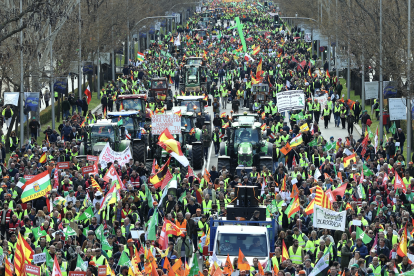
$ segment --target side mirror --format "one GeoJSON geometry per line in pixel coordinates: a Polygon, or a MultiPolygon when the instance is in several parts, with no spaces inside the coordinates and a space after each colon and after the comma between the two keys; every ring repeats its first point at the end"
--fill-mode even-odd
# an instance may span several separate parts
{"type": "Polygon", "coordinates": [[[121,140],[124,140],[126,138],[125,127],[126,126],[122,126],[120,127],[121,133],[121,140]]]}

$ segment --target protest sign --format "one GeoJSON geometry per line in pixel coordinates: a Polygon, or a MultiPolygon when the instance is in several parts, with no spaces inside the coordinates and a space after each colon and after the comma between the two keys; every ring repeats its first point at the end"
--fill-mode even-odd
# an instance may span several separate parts
{"type": "Polygon", "coordinates": [[[319,206],[315,204],[314,207],[314,212],[313,227],[337,230],[343,231],[345,230],[346,222],[346,211],[340,212],[333,211],[319,206]]]}
{"type": "Polygon", "coordinates": [[[33,262],[34,264],[46,262],[46,253],[41,253],[33,255],[33,262]]]}
{"type": "Polygon", "coordinates": [[[19,96],[19,92],[4,92],[4,105],[11,105],[18,106],[19,96]]]}
{"type": "MultiPolygon", "coordinates": [[[[29,264],[25,264],[24,268],[25,272],[24,274],[27,275],[27,274],[31,274],[35,275],[40,276],[40,267],[33,265],[29,264]]],[[[44,252],[43,254],[45,254],[44,252]]]]}
{"type": "Polygon", "coordinates": [[[112,162],[113,164],[115,160],[118,161],[118,165],[121,167],[127,163],[129,162],[129,161],[132,157],[131,151],[129,145],[124,151],[120,152],[113,151],[109,144],[108,142],[103,149],[99,156],[99,162],[101,165],[101,167],[107,167],[107,163],[112,162]]]}
{"type": "Polygon", "coordinates": [[[389,98],[388,101],[390,119],[391,121],[400,120],[407,120],[407,114],[406,109],[407,111],[406,104],[407,102],[405,98],[389,98]]]}
{"type": "Polygon", "coordinates": [[[69,169],[70,165],[70,162],[58,162],[57,165],[57,169],[69,169]]]}
{"type": "Polygon", "coordinates": [[[100,159],[99,158],[98,156],[87,155],[87,159],[88,161],[92,161],[96,162],[100,159]]]}
{"type": "Polygon", "coordinates": [[[290,91],[286,91],[277,93],[277,101],[278,111],[281,112],[289,111],[294,110],[301,110],[305,108],[305,97],[303,91],[304,90],[288,90],[290,91]]]}
{"type": "Polygon", "coordinates": [[[90,174],[88,173],[93,173],[94,169],[94,166],[92,165],[90,166],[88,166],[82,167],[82,175],[84,176],[90,174]]]}
{"type": "Polygon", "coordinates": [[[154,115],[151,117],[152,133],[154,135],[159,135],[167,128],[168,128],[170,133],[173,134],[181,134],[181,118],[176,114],[156,114],[158,115],[154,115]]]}
{"type": "Polygon", "coordinates": [[[82,271],[70,271],[69,274],[69,276],[86,276],[86,272],[82,271]]]}
{"type": "Polygon", "coordinates": [[[321,96],[315,97],[312,99],[316,100],[317,100],[317,101],[321,106],[322,109],[324,109],[326,104],[327,104],[328,100],[328,94],[326,93],[321,96]]]}
{"type": "Polygon", "coordinates": [[[100,265],[102,266],[98,266],[98,276],[105,276],[107,275],[106,271],[107,273],[107,266],[105,265],[100,265]]]}
{"type": "Polygon", "coordinates": [[[370,82],[365,82],[365,98],[366,100],[371,99],[377,99],[378,97],[379,88],[379,84],[378,81],[374,81],[370,82]]]}

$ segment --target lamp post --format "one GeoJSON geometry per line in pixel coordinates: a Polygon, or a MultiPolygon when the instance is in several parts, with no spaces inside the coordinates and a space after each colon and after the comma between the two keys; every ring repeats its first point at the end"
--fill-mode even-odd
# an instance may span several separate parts
{"type": "MultiPolygon", "coordinates": [[[[24,137],[24,126],[23,122],[24,114],[24,109],[23,105],[24,105],[23,99],[24,95],[24,80],[23,75],[24,77],[23,64],[23,48],[22,44],[23,38],[23,31],[20,31],[20,95],[19,99],[20,107],[20,139],[21,145],[23,145],[24,137]]],[[[20,13],[22,13],[22,0],[20,0],[20,13]]],[[[23,21],[24,20],[20,19],[20,26],[23,26],[23,21]]]]}
{"type": "Polygon", "coordinates": [[[79,7],[78,11],[79,23],[78,27],[79,31],[79,43],[78,62],[78,93],[80,99],[82,97],[81,86],[81,78],[82,74],[81,69],[82,71],[81,53],[81,14],[81,0],[79,0],[79,7]]]}
{"type": "Polygon", "coordinates": [[[410,76],[411,72],[411,38],[411,0],[408,0],[408,25],[407,36],[408,40],[407,49],[407,93],[408,91],[407,114],[407,159],[410,160],[411,152],[412,128],[411,107],[411,105],[412,93],[410,89],[411,87],[411,80],[410,76]]]}

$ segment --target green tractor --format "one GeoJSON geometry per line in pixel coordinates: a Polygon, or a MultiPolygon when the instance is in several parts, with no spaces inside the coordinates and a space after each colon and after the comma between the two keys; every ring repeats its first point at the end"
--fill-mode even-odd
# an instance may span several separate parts
{"type": "Polygon", "coordinates": [[[233,115],[233,121],[232,126],[226,129],[227,138],[220,143],[220,153],[218,160],[217,168],[220,169],[224,166],[230,170],[230,173],[235,173],[239,169],[251,170],[251,167],[256,166],[260,172],[263,165],[272,170],[273,162],[272,158],[273,148],[273,144],[266,141],[262,136],[261,124],[259,121],[259,116],[255,114],[247,114],[246,112],[243,114],[239,114],[233,115]]]}
{"type": "MultiPolygon", "coordinates": [[[[202,129],[196,126],[196,119],[197,117],[195,111],[187,111],[185,107],[182,106],[178,107],[174,107],[172,111],[174,113],[181,110],[181,135],[173,135],[176,140],[180,142],[182,151],[189,161],[192,168],[196,170],[201,170],[204,164],[203,152],[202,135],[202,129]]],[[[168,153],[163,150],[162,157],[162,162],[169,158],[168,153]]],[[[174,162],[179,166],[180,165],[178,162],[174,162]]],[[[182,170],[187,170],[187,168],[182,168],[182,170]]]]}
{"type": "Polygon", "coordinates": [[[118,126],[118,123],[113,123],[112,120],[102,119],[95,123],[88,126],[87,129],[88,134],[85,138],[84,143],[81,144],[80,149],[80,155],[92,155],[99,156],[106,144],[109,142],[111,148],[115,151],[119,152],[125,150],[130,144],[130,140],[125,139],[126,132],[124,126],[118,126]]]}
{"type": "Polygon", "coordinates": [[[180,91],[182,91],[187,95],[195,95],[201,92],[202,91],[206,91],[206,84],[207,86],[205,67],[197,65],[185,65],[183,68],[182,72],[182,76],[180,84],[180,91]]]}

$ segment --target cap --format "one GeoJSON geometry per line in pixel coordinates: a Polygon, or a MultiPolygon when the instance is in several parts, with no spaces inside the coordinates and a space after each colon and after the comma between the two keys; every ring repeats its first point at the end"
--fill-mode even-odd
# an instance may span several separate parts
{"type": "Polygon", "coordinates": [[[98,191],[95,193],[95,196],[99,196],[102,195],[102,192],[98,191]]]}
{"type": "Polygon", "coordinates": [[[153,204],[154,205],[158,205],[158,202],[154,201],[153,204]]]}
{"type": "Polygon", "coordinates": [[[351,267],[359,268],[359,265],[358,264],[354,264],[350,267],[353,268],[351,267]]]}
{"type": "Polygon", "coordinates": [[[300,274],[305,274],[306,276],[306,272],[304,270],[300,270],[299,273],[300,274]]]}
{"type": "Polygon", "coordinates": [[[409,162],[408,164],[413,164],[413,162],[409,162]]]}
{"type": "Polygon", "coordinates": [[[127,241],[128,243],[131,242],[133,243],[134,242],[133,239],[128,239],[127,241]]]}
{"type": "Polygon", "coordinates": [[[282,207],[286,207],[288,205],[284,202],[282,205],[282,207]]]}
{"type": "Polygon", "coordinates": [[[177,256],[176,255],[172,255],[171,258],[171,260],[177,259],[177,256]]]}

